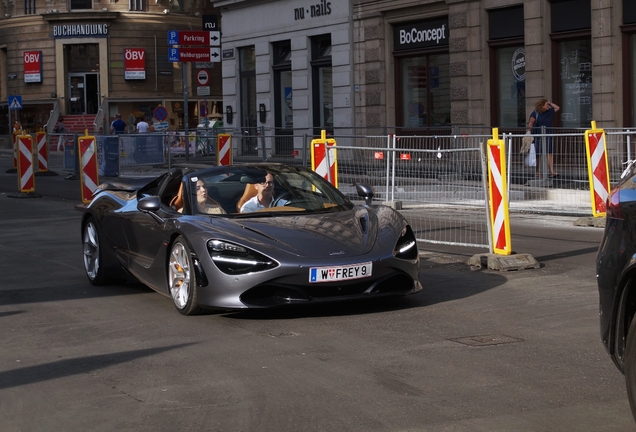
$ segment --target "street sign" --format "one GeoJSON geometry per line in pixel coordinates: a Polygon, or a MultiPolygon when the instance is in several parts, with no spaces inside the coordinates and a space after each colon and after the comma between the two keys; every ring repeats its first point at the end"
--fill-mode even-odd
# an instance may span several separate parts
{"type": "Polygon", "coordinates": [[[197,73],[197,81],[200,86],[204,86],[208,84],[209,80],[209,75],[206,69],[199,69],[197,73]]]}
{"type": "Polygon", "coordinates": [[[179,49],[177,48],[170,48],[169,50],[168,61],[171,62],[179,62],[179,49]]]}
{"type": "Polygon", "coordinates": [[[220,46],[220,31],[182,31],[170,30],[168,33],[168,45],[204,46],[220,46]]]}
{"type": "Polygon", "coordinates": [[[158,120],[162,121],[166,119],[168,115],[166,108],[162,106],[159,106],[154,109],[153,113],[153,117],[158,120]]]}
{"type": "Polygon", "coordinates": [[[15,96],[8,96],[8,101],[9,109],[12,110],[18,110],[22,109],[22,100],[21,96],[17,95],[13,95],[15,96]]]}
{"type": "Polygon", "coordinates": [[[169,48],[169,62],[221,62],[220,52],[220,48],[169,48]]]}
{"type": "Polygon", "coordinates": [[[197,87],[197,96],[208,96],[211,94],[210,91],[210,87],[208,86],[201,86],[197,87]]]}

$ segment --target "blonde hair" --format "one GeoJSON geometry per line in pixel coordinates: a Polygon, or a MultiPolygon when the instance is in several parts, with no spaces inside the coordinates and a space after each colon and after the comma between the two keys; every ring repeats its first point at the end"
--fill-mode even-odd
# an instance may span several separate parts
{"type": "Polygon", "coordinates": [[[544,107],[545,103],[549,101],[548,100],[544,98],[541,98],[535,105],[535,110],[540,113],[542,113],[546,111],[543,107],[544,107]]]}

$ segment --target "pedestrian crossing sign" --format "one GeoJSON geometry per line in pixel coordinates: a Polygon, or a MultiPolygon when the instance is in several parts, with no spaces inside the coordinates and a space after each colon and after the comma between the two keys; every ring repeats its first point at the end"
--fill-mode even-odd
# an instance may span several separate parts
{"type": "Polygon", "coordinates": [[[22,100],[21,96],[15,95],[14,96],[10,96],[8,97],[8,101],[9,109],[12,110],[18,110],[22,109],[22,100]]]}

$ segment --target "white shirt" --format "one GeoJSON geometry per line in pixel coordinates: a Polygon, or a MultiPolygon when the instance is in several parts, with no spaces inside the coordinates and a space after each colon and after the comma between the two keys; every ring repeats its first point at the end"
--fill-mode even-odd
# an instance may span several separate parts
{"type": "MultiPolygon", "coordinates": [[[[240,210],[241,213],[249,212],[253,212],[262,209],[266,208],[265,206],[260,203],[258,199],[258,195],[256,195],[244,203],[240,210]]],[[[270,203],[270,207],[271,207],[274,201],[274,200],[273,196],[272,199],[270,203]]]]}
{"type": "Polygon", "coordinates": [[[147,133],[149,129],[149,125],[148,123],[144,121],[140,121],[136,126],[139,133],[147,133]]]}

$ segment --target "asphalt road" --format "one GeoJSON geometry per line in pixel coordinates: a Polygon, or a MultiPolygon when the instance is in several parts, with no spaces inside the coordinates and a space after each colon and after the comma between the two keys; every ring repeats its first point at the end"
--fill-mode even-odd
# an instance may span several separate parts
{"type": "Polygon", "coordinates": [[[79,182],[58,177],[36,177],[36,189],[42,198],[9,198],[17,189],[17,174],[6,174],[11,159],[0,158],[0,428],[4,431],[426,431],[623,431],[636,429],[627,402],[623,377],[614,367],[600,342],[594,260],[602,229],[572,226],[573,218],[515,215],[512,219],[513,250],[531,254],[543,265],[540,269],[511,272],[472,269],[465,263],[477,250],[421,244],[423,291],[413,296],[382,302],[366,302],[250,313],[219,313],[187,318],[177,313],[170,300],[138,284],[94,288],[83,273],[79,223],[79,182]]]}

